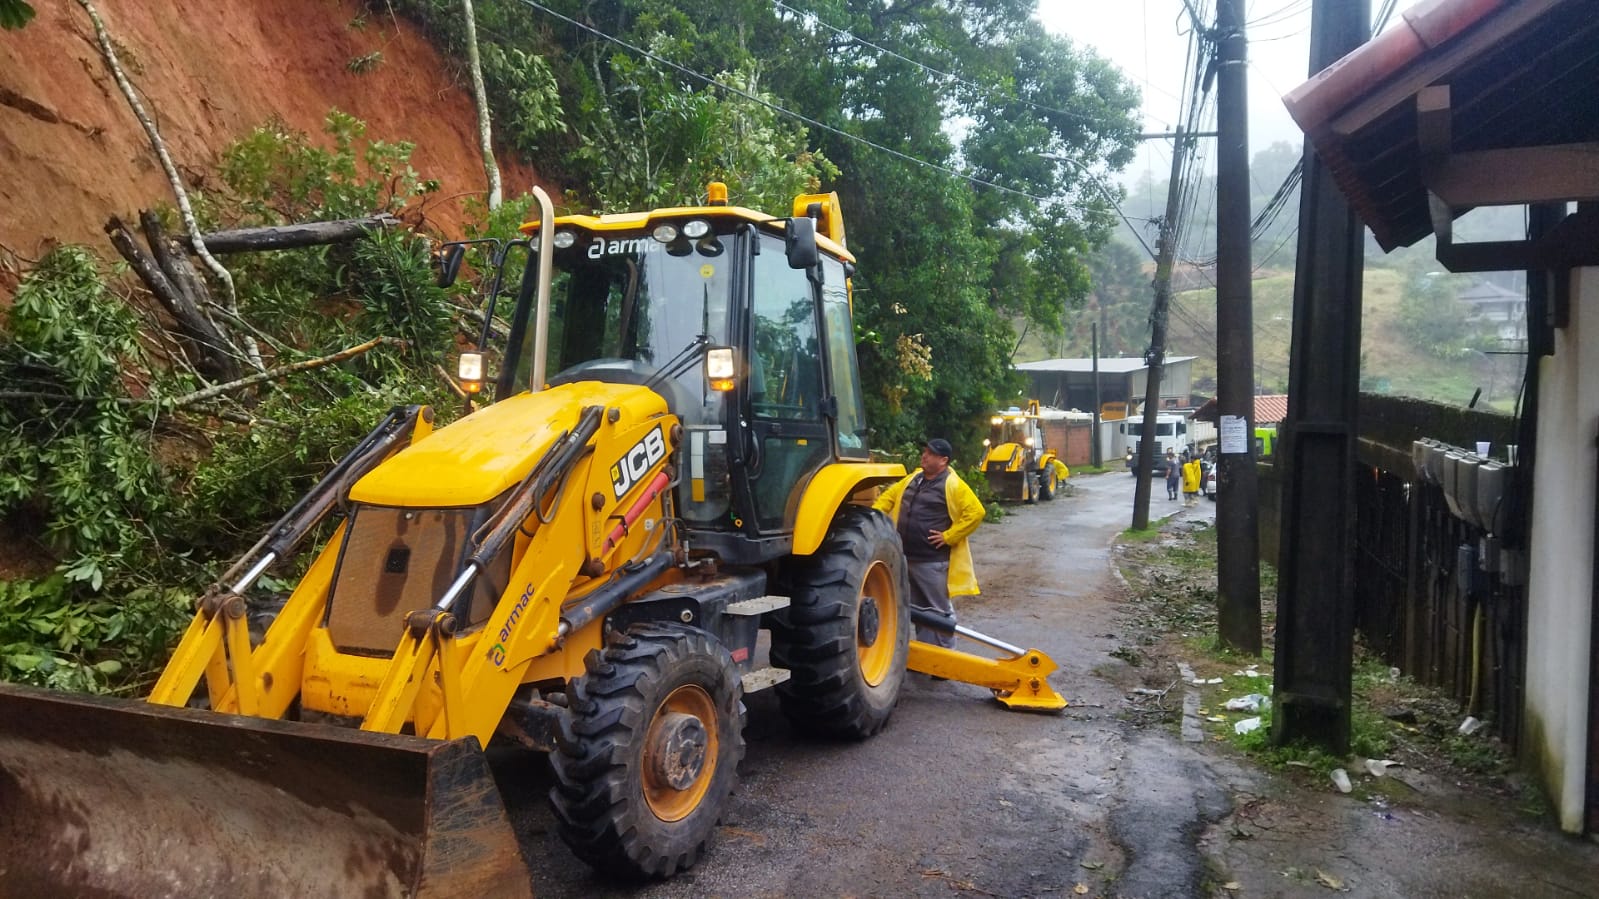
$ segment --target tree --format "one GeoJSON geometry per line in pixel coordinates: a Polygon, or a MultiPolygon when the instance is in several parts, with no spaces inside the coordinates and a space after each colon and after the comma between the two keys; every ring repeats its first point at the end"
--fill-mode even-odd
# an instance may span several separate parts
{"type": "Polygon", "coordinates": [[[1400,327],[1416,346],[1441,359],[1456,359],[1470,352],[1469,345],[1475,337],[1456,296],[1464,279],[1435,271],[1417,271],[1408,277],[1401,294],[1398,317],[1400,327]]]}
{"type": "MultiPolygon", "coordinates": [[[[223,284],[225,291],[223,306],[228,315],[237,321],[238,312],[235,287],[230,273],[207,250],[185,188],[165,143],[152,118],[146,110],[120,64],[115,45],[92,0],[77,0],[92,22],[103,59],[135,116],[145,131],[167,177],[175,198],[192,247],[205,263],[210,272],[223,284]]],[[[245,331],[239,339],[252,366],[259,370],[264,368],[259,349],[252,335],[245,331]]],[[[221,323],[214,323],[215,332],[225,337],[230,330],[221,323]]]]}
{"type": "Polygon", "coordinates": [[[469,68],[479,127],[480,145],[488,188],[487,206],[491,212],[501,205],[502,192],[500,172],[495,160],[493,149],[491,119],[482,71],[473,4],[472,0],[461,0],[469,68]]]}

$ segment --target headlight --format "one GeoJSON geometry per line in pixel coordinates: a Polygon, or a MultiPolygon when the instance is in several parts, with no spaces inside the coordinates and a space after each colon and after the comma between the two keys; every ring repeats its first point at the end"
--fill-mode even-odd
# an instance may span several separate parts
{"type": "Polygon", "coordinates": [[[710,230],[710,226],[708,222],[703,220],[691,220],[683,225],[682,232],[685,236],[691,239],[697,239],[706,235],[710,230]]]}
{"type": "Polygon", "coordinates": [[[655,240],[661,243],[670,243],[678,238],[679,232],[676,225],[669,223],[664,223],[656,226],[652,231],[652,235],[655,240]]]}
{"type": "Polygon", "coordinates": [[[712,347],[707,350],[705,360],[706,381],[713,391],[724,392],[733,390],[737,369],[734,349],[730,347],[712,347]]]}
{"type": "Polygon", "coordinates": [[[987,447],[991,446],[991,440],[988,438],[984,438],[982,442],[983,446],[987,447]]]}
{"type": "Polygon", "coordinates": [[[998,426],[1002,424],[1004,420],[1002,416],[995,415],[991,419],[991,425],[998,426]]]}
{"type": "Polygon", "coordinates": [[[482,353],[471,352],[461,354],[458,363],[458,377],[464,390],[469,393],[475,393],[481,391],[483,374],[482,353]]]}
{"type": "Polygon", "coordinates": [[[574,233],[569,231],[558,231],[553,235],[552,242],[554,247],[558,249],[566,249],[572,246],[575,242],[576,238],[574,233]]]}
{"type": "Polygon", "coordinates": [[[1031,437],[1027,437],[1024,442],[1026,447],[1031,448],[1034,446],[1034,439],[1031,437]]]}

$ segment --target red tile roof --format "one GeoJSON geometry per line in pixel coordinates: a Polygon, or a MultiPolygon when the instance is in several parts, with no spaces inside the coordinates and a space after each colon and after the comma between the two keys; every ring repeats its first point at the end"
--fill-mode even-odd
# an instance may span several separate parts
{"type": "MultiPolygon", "coordinates": [[[[1256,426],[1273,426],[1286,418],[1288,399],[1286,393],[1276,395],[1255,395],[1253,421],[1256,426]]],[[[1217,401],[1213,397],[1195,410],[1191,417],[1200,421],[1217,421],[1217,401]]]]}
{"type": "Polygon", "coordinates": [[[1274,425],[1286,418],[1289,397],[1285,394],[1277,395],[1255,395],[1254,400],[1254,422],[1256,426],[1274,425]]]}

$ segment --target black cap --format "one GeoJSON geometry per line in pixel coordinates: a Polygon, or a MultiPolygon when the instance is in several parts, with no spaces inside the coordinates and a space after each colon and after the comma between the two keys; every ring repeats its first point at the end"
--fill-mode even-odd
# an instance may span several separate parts
{"type": "Polygon", "coordinates": [[[925,448],[936,455],[942,456],[946,459],[952,458],[953,454],[952,446],[947,440],[940,438],[933,438],[926,441],[925,448]]]}

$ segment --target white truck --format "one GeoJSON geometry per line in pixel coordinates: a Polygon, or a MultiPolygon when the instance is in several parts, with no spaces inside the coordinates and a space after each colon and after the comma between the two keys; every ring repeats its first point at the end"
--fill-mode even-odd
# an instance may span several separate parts
{"type": "MultiPolygon", "coordinates": [[[[1186,415],[1170,413],[1158,413],[1152,442],[1157,464],[1164,459],[1168,450],[1179,454],[1190,446],[1189,432],[1190,422],[1186,415]]],[[[1118,429],[1124,438],[1127,449],[1126,463],[1130,471],[1136,470],[1139,456],[1147,442],[1143,436],[1144,420],[1142,416],[1135,416],[1119,422],[1118,429]]]]}

